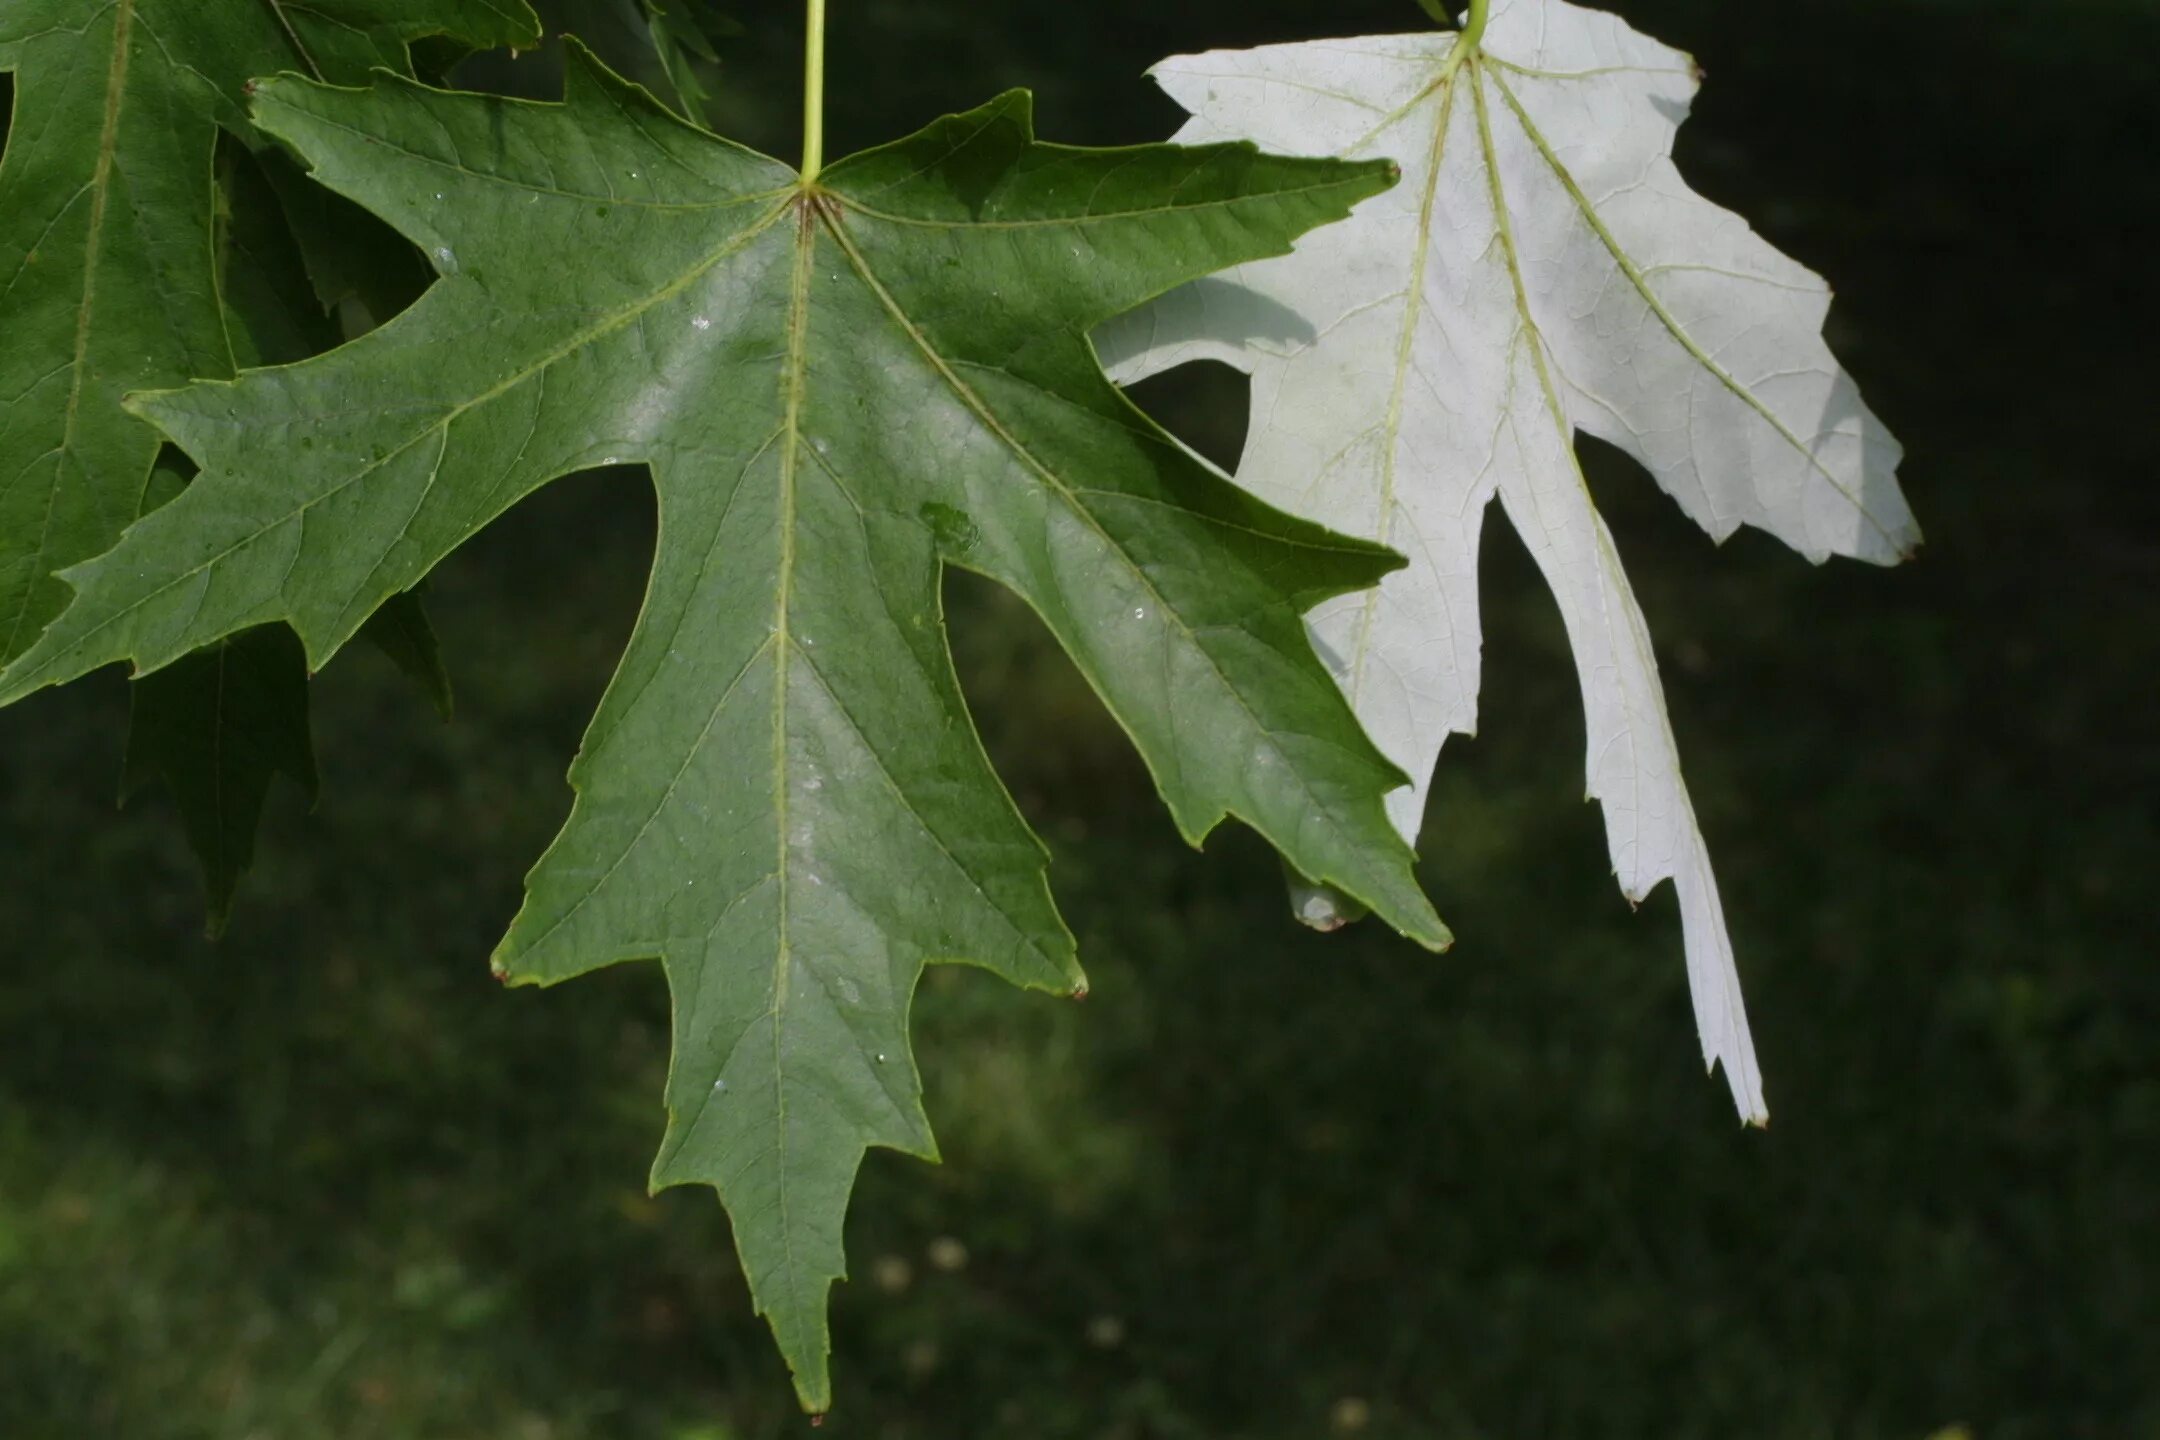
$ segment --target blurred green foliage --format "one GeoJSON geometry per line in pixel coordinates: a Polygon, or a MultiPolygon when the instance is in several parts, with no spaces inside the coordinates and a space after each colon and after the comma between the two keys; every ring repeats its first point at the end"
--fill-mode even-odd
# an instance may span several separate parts
{"type": "MultiPolygon", "coordinates": [[[[2160,493],[2144,481],[2159,189],[2148,180],[2160,19],[2148,3],[1832,0],[1798,14],[1696,0],[1634,0],[1633,22],[1696,53],[1713,77],[1680,154],[1695,182],[1841,285],[1832,337],[1912,453],[1906,476],[1930,549],[1906,570],[1813,569],[1752,533],[1714,551],[1626,464],[1593,453],[1593,479],[1644,594],[1747,977],[1776,1124],[1745,1135],[1697,1066],[1670,897],[1631,917],[1613,898],[1595,812],[1580,804],[1581,722],[1558,620],[1504,526],[1489,526],[1487,692],[1481,737],[1449,746],[1427,831],[1426,878],[1462,943],[1435,960],[1369,926],[1322,938],[1288,923],[1274,861],[1243,833],[1184,850],[1115,728],[1019,607],[977,582],[951,582],[963,673],[1000,768],[1057,853],[1054,879],[1095,983],[1085,1006],[1020,997],[965,971],[932,972],[918,1020],[944,1168],[873,1156],[850,1228],[855,1280],[837,1294],[839,1405],[825,1434],[893,1440],[1580,1439],[2040,1440],[2160,1435],[2160,1067],[2149,877],[2160,855],[2151,677],[2160,661],[2160,493]]],[[[203,943],[195,876],[163,804],[112,810],[124,709],[111,676],[0,717],[0,1435],[10,1440],[752,1440],[801,1430],[709,1193],[644,1194],[667,1046],[664,989],[653,967],[627,966],[564,991],[499,993],[484,960],[569,797],[560,775],[635,612],[652,535],[643,475],[608,471],[540,496],[452,561],[431,596],[463,707],[446,727],[380,657],[357,650],[319,678],[322,809],[282,791],[227,940],[203,943]]],[[[1153,138],[1175,120],[1138,72],[1167,51],[1421,25],[1412,1],[1011,4],[854,0],[835,5],[834,154],[1017,83],[1039,89],[1046,135],[1099,142],[1153,138]]],[[[793,153],[796,7],[739,3],[711,104],[724,130],[793,153]]],[[[1218,457],[1235,453],[1243,387],[1213,371],[1155,381],[1143,401],[1218,457]]],[[[545,93],[547,56],[513,62],[545,93]]]]}

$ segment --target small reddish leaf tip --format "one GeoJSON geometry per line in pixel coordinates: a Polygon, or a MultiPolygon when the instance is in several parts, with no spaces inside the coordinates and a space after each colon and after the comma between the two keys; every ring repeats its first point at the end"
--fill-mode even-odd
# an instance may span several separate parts
{"type": "Polygon", "coordinates": [[[510,978],[510,973],[506,967],[499,964],[490,965],[490,974],[495,981],[501,984],[507,984],[510,978]]]}
{"type": "Polygon", "coordinates": [[[1084,1002],[1088,999],[1090,991],[1088,987],[1084,985],[1072,991],[1070,997],[1074,1002],[1084,1002]]]}
{"type": "Polygon", "coordinates": [[[810,1415],[810,1425],[814,1428],[820,1428],[824,1425],[826,1416],[823,1412],[810,1415]]]}

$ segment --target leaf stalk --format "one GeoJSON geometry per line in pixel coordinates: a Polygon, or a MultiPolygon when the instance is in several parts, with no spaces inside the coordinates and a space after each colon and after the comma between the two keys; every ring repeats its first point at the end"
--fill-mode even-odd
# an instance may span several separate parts
{"type": "Polygon", "coordinates": [[[1463,22],[1461,38],[1459,46],[1466,53],[1474,52],[1480,44],[1489,20],[1490,0],[1471,0],[1469,11],[1463,22]]]}
{"type": "MultiPolygon", "coordinates": [[[[1474,51],[1481,41],[1489,19],[1490,0],[1471,0],[1469,9],[1462,22],[1458,53],[1466,54],[1474,51]]],[[[1443,5],[1442,0],[1417,0],[1419,7],[1438,24],[1447,28],[1454,28],[1456,22],[1443,5]]]]}
{"type": "Polygon", "coordinates": [[[823,166],[826,0],[808,0],[805,52],[804,99],[804,144],[800,178],[805,185],[815,181],[823,166]]]}

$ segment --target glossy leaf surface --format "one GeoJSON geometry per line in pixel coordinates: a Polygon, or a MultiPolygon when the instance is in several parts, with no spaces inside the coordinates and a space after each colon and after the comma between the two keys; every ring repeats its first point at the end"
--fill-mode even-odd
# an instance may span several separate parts
{"type": "Polygon", "coordinates": [[[1303,872],[1340,887],[1428,946],[1446,942],[1382,801],[1404,778],[1367,742],[1305,637],[1301,612],[1401,563],[1246,496],[1152,425],[1103,375],[1086,336],[1108,317],[1226,264],[1269,256],[1393,182],[1389,163],[1271,159],[1244,145],[1092,151],[1037,143],[1020,93],[830,167],[810,186],[784,166],[686,125],[573,46],[567,103],[543,106],[386,83],[365,94],[277,79],[258,92],[256,122],[305,156],[318,178],[392,222],[432,257],[441,277],[410,311],[328,357],[142,400],[137,407],[204,466],[187,493],[135,526],[113,553],[68,571],[76,602],[0,683],[7,699],[121,658],[149,668],[257,624],[289,622],[316,665],[487,521],[548,479],[597,464],[644,463],[659,495],[659,541],[642,617],[570,775],[578,798],[495,959],[506,979],[551,983],[618,960],[660,956],[675,999],[675,1050],[654,1184],[713,1183],[728,1206],[748,1276],[811,1409],[827,1403],[825,1296],[842,1269],[841,1219],[865,1147],[934,1153],[907,1038],[907,1008],[924,963],[966,961],[1029,987],[1070,992],[1083,980],[1045,881],[1045,857],[982,755],[946,652],[938,575],[960,565],[996,579],[1029,601],[1141,749],[1182,832],[1196,842],[1228,814],[1253,824],[1303,872]]]}

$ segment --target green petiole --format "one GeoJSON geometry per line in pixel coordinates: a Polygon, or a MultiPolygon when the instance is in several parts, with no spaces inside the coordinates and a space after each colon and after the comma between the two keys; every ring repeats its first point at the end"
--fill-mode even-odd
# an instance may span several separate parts
{"type": "Polygon", "coordinates": [[[800,178],[805,185],[814,182],[821,170],[823,157],[826,0],[808,0],[804,88],[804,144],[800,178]]]}

